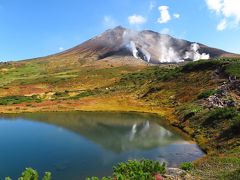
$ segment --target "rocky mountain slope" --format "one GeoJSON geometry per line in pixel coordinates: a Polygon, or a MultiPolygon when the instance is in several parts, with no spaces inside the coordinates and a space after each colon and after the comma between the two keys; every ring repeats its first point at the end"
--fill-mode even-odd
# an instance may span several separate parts
{"type": "Polygon", "coordinates": [[[166,34],[162,34],[152,31],[148,30],[140,31],[141,32],[127,29],[120,26],[106,31],[100,35],[93,38],[75,47],[65,51],[61,53],[50,56],[50,58],[58,58],[56,59],[72,56],[79,57],[82,62],[87,58],[89,61],[93,61],[111,59],[111,60],[129,57],[125,60],[137,59],[142,60],[152,64],[167,63],[173,63],[187,61],[195,61],[201,59],[206,59],[220,57],[235,57],[240,55],[231,53],[218,49],[214,48],[201,44],[180,39],[175,38],[170,36],[166,34]]]}

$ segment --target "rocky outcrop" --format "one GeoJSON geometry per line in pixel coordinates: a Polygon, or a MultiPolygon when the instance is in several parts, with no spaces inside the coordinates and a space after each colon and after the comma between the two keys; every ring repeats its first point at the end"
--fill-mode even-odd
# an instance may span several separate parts
{"type": "Polygon", "coordinates": [[[217,94],[215,95],[213,95],[208,98],[207,97],[207,102],[205,104],[206,107],[210,108],[217,107],[221,108],[226,107],[233,107],[237,106],[237,102],[231,99],[224,99],[225,97],[220,96],[217,94]]]}
{"type": "Polygon", "coordinates": [[[217,107],[221,108],[226,107],[234,107],[238,106],[238,102],[231,96],[231,91],[233,91],[237,94],[240,95],[240,80],[236,80],[238,79],[235,77],[229,77],[229,78],[228,82],[224,82],[221,86],[219,86],[215,94],[207,98],[204,104],[206,108],[207,107],[210,108],[217,107]]]}
{"type": "Polygon", "coordinates": [[[178,168],[168,168],[165,175],[163,176],[165,180],[192,180],[194,179],[190,174],[183,170],[178,168]]]}

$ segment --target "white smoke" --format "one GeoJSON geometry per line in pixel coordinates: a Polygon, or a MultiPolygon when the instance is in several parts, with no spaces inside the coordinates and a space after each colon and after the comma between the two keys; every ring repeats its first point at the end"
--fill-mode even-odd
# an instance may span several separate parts
{"type": "Polygon", "coordinates": [[[183,60],[178,53],[172,46],[169,40],[169,37],[166,35],[161,35],[160,37],[158,51],[159,49],[159,62],[162,63],[171,63],[173,62],[178,63],[183,61],[183,60]]]}
{"type": "Polygon", "coordinates": [[[144,41],[138,31],[130,30],[125,30],[123,34],[123,42],[124,46],[128,48],[131,51],[133,56],[137,59],[141,58],[139,56],[140,51],[139,53],[139,49],[144,56],[144,60],[148,62],[150,62],[151,58],[151,54],[146,50],[147,46],[145,44],[144,46],[144,41]],[[138,49],[136,45],[136,44],[138,44],[138,49]]]}
{"type": "Polygon", "coordinates": [[[138,51],[134,42],[132,40],[130,43],[130,47],[133,55],[136,59],[140,58],[138,56],[138,51]]]}
{"type": "Polygon", "coordinates": [[[166,63],[177,62],[175,63],[181,62],[183,61],[175,50],[171,47],[167,48],[163,46],[161,49],[161,54],[159,60],[162,63],[166,63]]]}
{"type": "Polygon", "coordinates": [[[144,55],[144,60],[147,60],[148,64],[150,62],[151,58],[151,54],[146,50],[142,48],[141,50],[144,55]]]}
{"type": "Polygon", "coordinates": [[[189,59],[195,61],[202,60],[200,59],[205,60],[210,59],[210,55],[205,53],[200,54],[199,52],[199,48],[200,48],[199,44],[195,43],[193,43],[192,45],[191,43],[190,50],[191,51],[187,51],[185,54],[184,59],[189,59]]]}
{"type": "Polygon", "coordinates": [[[140,50],[141,52],[144,56],[143,58],[145,58],[143,59],[149,63],[151,59],[151,55],[147,50],[143,48],[139,48],[139,50],[138,50],[134,41],[130,41],[130,49],[133,55],[136,59],[137,59],[141,58],[139,56],[140,51],[139,53],[140,50]]]}
{"type": "Polygon", "coordinates": [[[128,29],[126,29],[123,34],[123,41],[124,45],[126,45],[131,41],[136,40],[134,39],[138,39],[138,36],[139,32],[134,30],[128,29]]]}
{"type": "Polygon", "coordinates": [[[170,36],[163,34],[157,37],[155,36],[151,36],[151,34],[142,33],[137,31],[131,30],[130,31],[129,29],[124,31],[123,36],[123,46],[127,47],[132,53],[133,57],[137,59],[143,58],[146,62],[151,62],[151,58],[153,58],[150,52],[155,51],[155,56],[158,55],[158,57],[156,57],[160,63],[179,63],[184,61],[185,60],[189,60],[196,61],[202,59],[209,59],[211,55],[204,53],[200,54],[199,50],[200,48],[199,44],[195,43],[191,44],[188,51],[184,53],[179,51],[178,49],[175,49],[175,47],[185,47],[185,41],[178,40],[177,44],[172,44],[175,42],[173,41],[172,41],[170,36]]]}
{"type": "Polygon", "coordinates": [[[135,57],[136,59],[140,58],[138,56],[138,50],[137,50],[135,42],[132,40],[135,39],[137,36],[138,32],[133,30],[128,29],[124,31],[123,36],[123,42],[122,46],[124,46],[129,49],[132,53],[133,57],[135,57]]]}

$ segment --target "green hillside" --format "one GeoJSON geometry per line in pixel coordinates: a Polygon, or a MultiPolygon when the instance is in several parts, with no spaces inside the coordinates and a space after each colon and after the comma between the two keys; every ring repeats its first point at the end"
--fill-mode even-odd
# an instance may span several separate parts
{"type": "Polygon", "coordinates": [[[197,141],[201,148],[207,152],[207,156],[195,162],[195,167],[192,174],[203,179],[233,179],[239,178],[240,174],[240,115],[239,111],[240,93],[240,82],[238,79],[240,76],[240,59],[225,59],[192,62],[187,64],[163,65],[154,66],[144,65],[114,65],[103,62],[104,65],[88,64],[84,65],[77,61],[66,61],[64,65],[59,62],[53,63],[45,59],[7,63],[0,64],[0,113],[7,113],[33,112],[44,111],[71,111],[75,110],[96,111],[135,111],[156,113],[162,115],[171,122],[171,124],[181,129],[197,141]]]}

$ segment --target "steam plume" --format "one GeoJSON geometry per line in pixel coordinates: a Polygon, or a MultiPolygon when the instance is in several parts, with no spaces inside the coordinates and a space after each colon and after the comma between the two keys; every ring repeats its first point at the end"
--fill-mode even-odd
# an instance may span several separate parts
{"type": "Polygon", "coordinates": [[[147,50],[143,49],[141,49],[141,50],[144,55],[144,60],[145,60],[149,63],[151,59],[151,55],[147,50]]]}
{"type": "Polygon", "coordinates": [[[205,60],[210,58],[210,55],[205,53],[200,54],[199,51],[200,46],[196,43],[192,43],[194,44],[191,44],[190,49],[190,51],[187,51],[185,54],[184,60],[185,59],[190,59],[194,61],[197,61],[201,59],[205,59],[205,60]]]}
{"type": "Polygon", "coordinates": [[[183,51],[183,47],[186,47],[186,42],[179,40],[177,42],[172,40],[171,36],[165,34],[155,35],[154,37],[152,33],[144,32],[140,32],[132,30],[126,29],[128,30],[125,30],[122,36],[123,38],[123,42],[122,46],[126,47],[131,51],[134,58],[138,59],[142,59],[150,63],[153,59],[155,63],[157,59],[160,63],[177,63],[182,62],[185,60],[189,60],[196,61],[202,59],[209,59],[211,55],[204,53],[200,54],[199,50],[200,48],[199,44],[195,43],[191,44],[188,51],[184,52],[183,51]],[[151,52],[154,52],[154,58],[151,53],[151,52]]]}
{"type": "Polygon", "coordinates": [[[138,51],[134,42],[132,40],[130,43],[131,50],[133,55],[136,59],[140,58],[138,56],[138,51]]]}
{"type": "Polygon", "coordinates": [[[159,46],[158,48],[160,52],[158,53],[160,54],[159,58],[159,62],[162,63],[166,63],[177,62],[175,63],[181,62],[183,61],[181,57],[180,56],[176,50],[175,52],[175,50],[171,43],[169,39],[169,36],[167,35],[161,35],[160,37],[159,46]]]}

